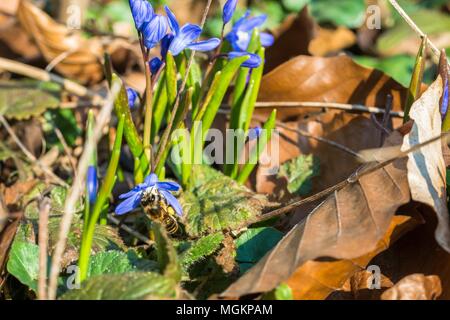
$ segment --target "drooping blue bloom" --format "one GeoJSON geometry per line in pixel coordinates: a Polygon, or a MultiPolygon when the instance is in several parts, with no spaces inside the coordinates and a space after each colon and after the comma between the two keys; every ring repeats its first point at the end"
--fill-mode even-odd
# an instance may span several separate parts
{"type": "Polygon", "coordinates": [[[144,24],[152,20],[152,19],[154,15],[154,11],[150,3],[146,0],[129,0],[129,2],[132,14],[135,24],[137,30],[142,31],[142,28],[144,24]]]}
{"type": "Polygon", "coordinates": [[[231,20],[236,9],[237,3],[239,1],[235,0],[228,0],[225,4],[223,8],[223,24],[225,25],[231,20]]]}
{"type": "Polygon", "coordinates": [[[180,204],[176,198],[171,194],[171,191],[177,191],[181,188],[177,183],[173,182],[159,182],[157,176],[153,173],[146,177],[143,183],[136,186],[130,191],[126,193],[119,196],[119,199],[125,199],[116,207],[115,212],[118,215],[122,215],[131,211],[138,207],[140,204],[142,196],[144,191],[148,191],[152,188],[156,188],[160,193],[167,201],[167,202],[175,211],[179,216],[182,216],[182,209],[180,204]]]}
{"type": "Polygon", "coordinates": [[[187,48],[198,51],[209,51],[214,49],[218,47],[220,43],[220,39],[216,38],[212,38],[204,41],[194,42],[199,38],[201,34],[202,30],[199,25],[190,24],[186,24],[180,28],[179,24],[175,16],[171,10],[165,5],[165,9],[169,20],[169,26],[174,36],[166,36],[163,40],[163,44],[162,53],[170,51],[173,56],[177,55],[187,48]]]}
{"type": "Polygon", "coordinates": [[[168,27],[167,18],[163,16],[159,15],[154,15],[151,20],[143,24],[142,29],[143,36],[144,40],[144,44],[146,48],[151,49],[153,48],[163,39],[167,32],[168,27]]]}
{"type": "Polygon", "coordinates": [[[130,109],[133,109],[135,105],[136,100],[138,97],[138,96],[137,92],[133,89],[132,88],[128,88],[126,89],[128,100],[128,102],[130,109]]]}
{"type": "MultiPolygon", "coordinates": [[[[250,12],[251,11],[247,11],[234,25],[232,29],[225,38],[228,42],[229,41],[235,51],[247,51],[251,38],[254,29],[261,27],[265,22],[268,16],[264,15],[249,18],[250,12]]],[[[262,32],[260,35],[261,43],[263,47],[267,47],[271,46],[274,42],[274,38],[271,34],[262,32]]]]}
{"type": "Polygon", "coordinates": [[[232,59],[244,56],[249,56],[249,59],[242,63],[242,67],[252,68],[256,68],[260,66],[262,61],[260,57],[258,55],[246,52],[233,51],[229,53],[228,54],[229,59],[232,59]]]}
{"type": "Polygon", "coordinates": [[[94,204],[97,198],[98,184],[97,168],[91,165],[88,168],[86,181],[86,185],[88,198],[90,204],[94,204]]]}
{"type": "Polygon", "coordinates": [[[248,130],[248,137],[250,141],[258,139],[261,135],[263,130],[261,127],[255,127],[248,130]]]}
{"type": "Polygon", "coordinates": [[[448,110],[449,100],[449,96],[448,79],[446,79],[444,87],[443,95],[442,99],[441,112],[442,117],[446,117],[445,116],[448,110]]]}
{"type": "Polygon", "coordinates": [[[150,64],[150,68],[151,72],[153,75],[157,73],[160,68],[162,64],[162,62],[160,58],[156,57],[152,59],[151,59],[149,63],[150,64]]]}

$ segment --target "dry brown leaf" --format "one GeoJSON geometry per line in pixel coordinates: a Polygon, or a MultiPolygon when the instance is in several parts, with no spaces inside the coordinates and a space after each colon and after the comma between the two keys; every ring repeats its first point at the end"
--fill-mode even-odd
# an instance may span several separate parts
{"type": "MultiPolygon", "coordinates": [[[[400,110],[405,96],[405,89],[399,84],[379,71],[362,67],[354,63],[349,57],[343,56],[328,58],[300,56],[285,63],[263,77],[262,86],[259,97],[259,101],[292,101],[303,102],[308,101],[350,103],[361,104],[383,108],[386,102],[386,97],[389,93],[394,97],[393,104],[395,110],[400,110]]],[[[325,138],[344,146],[356,152],[363,149],[380,147],[379,132],[367,115],[331,110],[324,113],[319,109],[303,108],[278,108],[279,120],[283,121],[290,127],[301,130],[315,136],[325,138]]],[[[319,178],[314,179],[312,193],[320,191],[342,180],[354,171],[360,164],[357,158],[350,154],[328,144],[302,136],[297,133],[279,128],[281,134],[279,160],[282,163],[301,154],[313,154],[319,158],[321,174],[319,178]]],[[[273,172],[275,168],[258,168],[255,179],[256,190],[263,193],[286,192],[281,179],[267,173],[273,172]]],[[[270,108],[258,108],[256,114],[262,117],[267,117],[270,108]]],[[[401,121],[397,118],[393,123],[394,127],[401,125],[401,121]]],[[[267,155],[271,155],[270,149],[266,149],[267,155]]]]}
{"type": "MultiPolygon", "coordinates": [[[[297,269],[287,282],[293,292],[294,298],[298,300],[324,299],[331,293],[336,290],[340,290],[349,282],[349,290],[356,294],[358,290],[366,289],[368,277],[373,274],[365,269],[368,264],[376,255],[385,250],[394,242],[403,235],[418,225],[419,221],[409,216],[399,216],[393,217],[389,227],[384,236],[378,243],[374,250],[358,258],[347,260],[338,260],[324,261],[316,260],[307,262],[297,269]]],[[[389,280],[384,276],[384,287],[389,286],[389,280]]]]}
{"type": "Polygon", "coordinates": [[[20,223],[20,219],[16,218],[6,225],[6,226],[2,232],[0,232],[0,280],[2,275],[7,259],[10,248],[16,234],[17,230],[18,227],[20,223]]]}
{"type": "Polygon", "coordinates": [[[339,51],[343,49],[351,46],[356,43],[356,35],[350,30],[342,26],[335,29],[319,28],[317,35],[309,44],[308,50],[312,55],[317,56],[325,56],[331,53],[339,51]]]}
{"type": "Polygon", "coordinates": [[[22,198],[25,195],[36,185],[37,181],[35,180],[31,180],[23,182],[19,181],[10,187],[6,188],[2,191],[3,195],[3,199],[6,206],[15,206],[19,205],[19,202],[22,198]]]}
{"type": "MultiPolygon", "coordinates": [[[[408,154],[408,161],[407,165],[408,173],[408,180],[411,192],[412,199],[428,205],[434,209],[437,215],[438,221],[438,225],[435,234],[437,242],[446,250],[450,253],[450,227],[449,214],[447,206],[446,179],[446,167],[442,151],[441,142],[437,141],[428,145],[413,153],[408,154]]],[[[412,106],[410,112],[410,116],[414,121],[411,131],[404,136],[402,150],[408,149],[412,146],[423,142],[441,134],[441,121],[440,106],[439,102],[442,94],[442,82],[440,76],[436,80],[412,106]]]]}
{"type": "MultiPolygon", "coordinates": [[[[406,159],[399,159],[383,168],[360,178],[357,182],[351,183],[328,197],[301,222],[297,225],[267,254],[251,269],[225,291],[221,296],[230,297],[239,297],[252,294],[270,291],[280,283],[287,280],[302,265],[309,260],[313,260],[322,257],[329,257],[348,260],[360,257],[376,249],[378,243],[388,229],[395,211],[402,205],[410,201],[409,189],[406,177],[406,159]]],[[[399,144],[402,138],[400,133],[394,132],[387,141],[387,145],[399,144]]]]}
{"type": "Polygon", "coordinates": [[[397,283],[391,288],[385,291],[381,296],[381,300],[434,300],[440,296],[442,292],[441,282],[438,276],[434,275],[426,276],[423,274],[411,274],[401,280],[397,283]]]}

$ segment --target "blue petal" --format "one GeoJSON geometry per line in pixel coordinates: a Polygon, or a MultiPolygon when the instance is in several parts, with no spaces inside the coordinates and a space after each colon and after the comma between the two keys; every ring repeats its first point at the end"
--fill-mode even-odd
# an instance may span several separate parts
{"type": "Polygon", "coordinates": [[[202,30],[199,26],[191,24],[185,24],[180,30],[180,31],[174,38],[170,45],[169,50],[174,56],[178,55],[182,51],[195,40],[200,36],[202,30]]]}
{"type": "Polygon", "coordinates": [[[183,214],[182,208],[180,204],[176,198],[168,191],[164,190],[160,190],[161,193],[165,198],[169,204],[170,205],[171,205],[177,214],[177,215],[182,216],[183,214]]]}
{"type": "Polygon", "coordinates": [[[164,59],[165,58],[169,49],[169,47],[174,38],[174,35],[172,34],[168,34],[162,39],[161,44],[161,55],[164,59]]]}
{"type": "Polygon", "coordinates": [[[249,129],[248,133],[248,137],[250,141],[258,139],[261,136],[262,132],[262,128],[260,127],[257,127],[249,129]]]}
{"type": "Polygon", "coordinates": [[[95,166],[89,166],[88,168],[87,175],[86,184],[89,201],[91,204],[95,203],[97,196],[98,185],[98,181],[97,170],[95,166]]]}
{"type": "Polygon", "coordinates": [[[146,177],[144,181],[144,183],[147,187],[151,187],[155,185],[158,181],[158,178],[156,174],[152,173],[146,177]]]}
{"type": "Polygon", "coordinates": [[[193,50],[200,51],[208,51],[212,50],[216,48],[220,45],[220,39],[216,38],[212,38],[204,41],[201,41],[188,45],[189,48],[193,50]]]}
{"type": "Polygon", "coordinates": [[[274,41],[274,36],[268,33],[264,33],[264,32],[260,34],[261,45],[264,47],[269,47],[273,45],[275,40],[274,41]]]}
{"type": "Polygon", "coordinates": [[[228,0],[225,4],[223,8],[223,24],[226,25],[232,18],[236,9],[237,4],[237,0],[228,0]]]}
{"type": "Polygon", "coordinates": [[[448,109],[449,99],[449,92],[448,79],[446,79],[444,86],[444,88],[442,100],[441,113],[444,118],[446,114],[448,109]]]}
{"type": "Polygon", "coordinates": [[[265,15],[262,15],[248,19],[239,26],[239,29],[240,31],[249,32],[258,27],[262,26],[265,22],[267,18],[267,16],[265,15]]]}
{"type": "Polygon", "coordinates": [[[142,192],[137,192],[139,193],[136,193],[132,196],[122,202],[116,207],[115,212],[118,215],[122,215],[133,210],[139,206],[141,198],[142,192]]]}
{"type": "Polygon", "coordinates": [[[145,23],[150,21],[154,15],[154,11],[151,5],[148,1],[140,0],[129,1],[132,14],[135,24],[136,28],[141,31],[142,28],[145,23]]]}
{"type": "Polygon", "coordinates": [[[246,21],[250,14],[250,10],[247,10],[243,16],[237,21],[236,22],[233,27],[233,30],[236,30],[246,21]]]}
{"type": "Polygon", "coordinates": [[[175,35],[179,33],[180,29],[179,24],[174,14],[167,5],[166,7],[165,5],[165,9],[168,19],[169,17],[169,24],[170,28],[175,35]]]}
{"type": "Polygon", "coordinates": [[[151,73],[153,74],[153,75],[157,73],[160,68],[162,64],[162,60],[157,57],[156,57],[152,59],[151,59],[150,63],[149,61],[151,73]]]}
{"type": "Polygon", "coordinates": [[[157,182],[156,185],[159,191],[160,190],[177,191],[181,188],[180,185],[174,182],[157,182]]]}
{"type": "Polygon", "coordinates": [[[244,67],[251,68],[255,68],[259,67],[261,63],[261,59],[258,55],[249,53],[247,52],[240,52],[235,51],[228,53],[228,55],[229,59],[233,59],[238,57],[247,56],[250,58],[243,62],[241,66],[244,67]]]}
{"type": "Polygon", "coordinates": [[[131,88],[127,88],[126,90],[127,94],[129,107],[132,109],[135,105],[135,102],[138,96],[137,92],[133,89],[131,88]]]}
{"type": "Polygon", "coordinates": [[[168,26],[166,17],[158,15],[155,15],[152,20],[144,25],[142,32],[144,36],[144,44],[146,48],[150,49],[156,46],[164,37],[166,35],[168,26]]]}

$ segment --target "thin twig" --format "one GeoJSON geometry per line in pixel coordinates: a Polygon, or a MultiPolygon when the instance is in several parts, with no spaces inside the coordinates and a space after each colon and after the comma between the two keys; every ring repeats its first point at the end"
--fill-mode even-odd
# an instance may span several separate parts
{"type": "Polygon", "coordinates": [[[60,129],[55,126],[54,128],[56,136],[62,145],[65,153],[68,158],[74,174],[76,174],[76,162],[74,158],[71,154],[70,148],[69,147],[60,129]]]}
{"type": "MultiPolygon", "coordinates": [[[[385,109],[374,107],[370,107],[362,105],[356,104],[349,104],[329,102],[305,102],[283,101],[275,101],[271,102],[257,102],[254,107],[261,108],[275,107],[290,108],[324,108],[344,110],[378,114],[385,114],[385,109]]],[[[403,118],[404,113],[401,111],[390,111],[390,115],[393,117],[403,118]]]]}
{"type": "Polygon", "coordinates": [[[407,156],[409,153],[414,152],[425,146],[437,141],[445,138],[446,143],[450,136],[450,132],[444,132],[439,135],[421,143],[415,145],[404,151],[400,151],[396,156],[381,162],[370,165],[359,169],[347,179],[342,181],[335,185],[307,198],[295,201],[289,204],[262,215],[246,223],[247,226],[256,223],[258,223],[289,212],[298,207],[307,203],[313,202],[331,194],[332,193],[341,189],[350,184],[358,182],[360,178],[381,169],[399,159],[407,156]]]}
{"type": "Polygon", "coordinates": [[[10,136],[25,155],[32,163],[36,163],[40,169],[58,184],[62,186],[68,187],[68,184],[60,178],[55,174],[53,172],[48,166],[44,164],[31,153],[23,144],[12,129],[7,121],[4,116],[0,115],[0,121],[7,131],[10,136]]]}
{"type": "MultiPolygon", "coordinates": [[[[389,1],[399,14],[405,21],[422,39],[426,37],[426,35],[416,24],[398,3],[396,0],[389,0],[389,1]]],[[[435,56],[439,59],[440,55],[440,51],[433,43],[430,39],[431,38],[427,37],[427,41],[428,45],[431,49],[435,56]]]]}
{"type": "Polygon", "coordinates": [[[57,281],[60,270],[60,266],[72,220],[75,210],[76,203],[84,191],[84,182],[88,167],[91,155],[94,151],[95,146],[101,138],[103,129],[109,122],[114,103],[115,100],[121,88],[121,83],[115,82],[112,86],[107,102],[102,108],[97,120],[93,135],[86,141],[83,153],[79,161],[77,172],[73,185],[66,199],[64,209],[64,213],[62,217],[59,232],[58,241],[55,248],[52,261],[48,292],[48,297],[51,301],[56,298],[57,281]]]}
{"type": "MultiPolygon", "coordinates": [[[[197,51],[193,50],[190,57],[181,86],[177,94],[175,102],[172,110],[171,117],[161,139],[161,142],[159,146],[156,158],[152,167],[152,170],[157,167],[161,158],[164,153],[165,148],[167,147],[175,118],[179,108],[182,94],[184,91],[187,81],[189,77],[191,67],[193,63],[196,52],[197,51]]],[[[209,0],[205,8],[200,26],[202,30],[203,30],[212,1],[213,0],[209,0]]]]}
{"type": "Polygon", "coordinates": [[[48,245],[48,226],[49,214],[51,207],[51,202],[49,198],[45,197],[40,204],[39,217],[38,243],[39,245],[39,264],[38,287],[38,296],[39,300],[47,300],[47,267],[48,245]]]}
{"type": "Polygon", "coordinates": [[[154,244],[154,241],[151,240],[136,231],[128,226],[120,223],[120,221],[110,214],[108,214],[107,218],[109,219],[108,220],[115,224],[119,226],[120,229],[122,229],[131,235],[145,243],[150,246],[154,244]]]}
{"type": "Polygon", "coordinates": [[[46,70],[41,69],[11,60],[0,57],[0,70],[5,70],[14,73],[18,74],[42,81],[48,81],[57,83],[61,85],[66,90],[71,93],[81,97],[89,97],[93,98],[95,104],[104,99],[97,94],[93,92],[87,88],[77,83],[70,80],[65,79],[55,74],[44,71],[46,70]]]}

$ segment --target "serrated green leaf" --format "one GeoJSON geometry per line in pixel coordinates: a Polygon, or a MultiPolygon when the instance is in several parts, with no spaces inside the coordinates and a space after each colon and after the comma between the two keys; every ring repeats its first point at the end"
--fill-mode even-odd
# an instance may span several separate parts
{"type": "Polygon", "coordinates": [[[15,81],[0,81],[0,114],[6,117],[21,120],[40,115],[48,109],[53,109],[59,107],[60,100],[58,96],[60,92],[53,90],[48,90],[50,87],[43,82],[15,81]]]}
{"type": "Polygon", "coordinates": [[[183,252],[180,256],[181,264],[185,270],[195,263],[200,261],[204,259],[212,254],[219,249],[224,238],[224,235],[221,233],[214,233],[201,238],[193,243],[189,243],[189,248],[183,252]]]}
{"type": "Polygon", "coordinates": [[[39,248],[37,245],[27,242],[18,241],[14,241],[10,251],[7,267],[8,272],[19,280],[23,284],[27,286],[36,292],[37,290],[37,283],[39,271],[39,248]]]}
{"type": "Polygon", "coordinates": [[[92,256],[89,263],[88,273],[88,277],[91,277],[106,274],[119,274],[128,272],[133,271],[134,268],[128,257],[126,253],[119,251],[107,251],[98,253],[92,256]]]}
{"type": "Polygon", "coordinates": [[[149,272],[134,272],[117,275],[104,275],[93,277],[82,283],[81,288],[77,290],[72,290],[68,292],[61,297],[62,300],[130,300],[153,299],[174,299],[177,295],[177,285],[175,281],[158,274],[149,272]]]}
{"type": "Polygon", "coordinates": [[[240,185],[230,178],[215,170],[205,165],[195,165],[192,171],[192,190],[184,193],[181,200],[183,207],[186,230],[190,236],[197,236],[203,234],[216,232],[221,230],[238,228],[247,221],[259,215],[264,207],[270,204],[264,195],[257,195],[244,186],[240,185]]]}
{"type": "Polygon", "coordinates": [[[319,171],[320,167],[318,158],[312,155],[301,155],[286,162],[281,165],[278,177],[283,177],[287,179],[288,183],[287,187],[289,192],[292,194],[302,195],[306,195],[311,192],[312,186],[312,178],[319,175],[319,171]]]}
{"type": "Polygon", "coordinates": [[[235,244],[237,251],[236,261],[239,263],[241,274],[248,270],[250,268],[256,263],[282,239],[283,233],[271,227],[264,227],[260,228],[253,228],[249,229],[241,235],[235,240],[235,244]]]}

